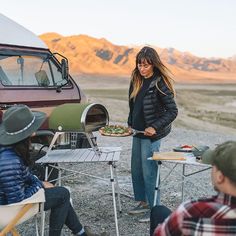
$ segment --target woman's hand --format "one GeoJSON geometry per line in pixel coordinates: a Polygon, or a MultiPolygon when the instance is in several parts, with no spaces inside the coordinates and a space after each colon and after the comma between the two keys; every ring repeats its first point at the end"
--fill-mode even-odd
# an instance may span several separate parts
{"type": "Polygon", "coordinates": [[[128,126],[129,133],[132,134],[133,132],[132,128],[130,127],[132,126],[128,126]]]}
{"type": "Polygon", "coordinates": [[[46,181],[43,181],[43,184],[44,188],[53,188],[55,186],[51,183],[46,181]]]}
{"type": "Polygon", "coordinates": [[[145,129],[144,134],[146,136],[152,136],[156,134],[156,130],[152,127],[149,127],[145,129]]]}

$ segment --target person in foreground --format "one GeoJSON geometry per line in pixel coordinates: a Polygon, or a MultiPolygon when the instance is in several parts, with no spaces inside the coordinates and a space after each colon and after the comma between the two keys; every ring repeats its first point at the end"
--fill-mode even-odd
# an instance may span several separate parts
{"type": "Polygon", "coordinates": [[[163,206],[156,206],[152,209],[151,218],[150,234],[154,236],[190,235],[225,236],[231,236],[236,235],[236,141],[228,141],[218,146],[213,150],[208,150],[203,154],[202,159],[203,163],[212,165],[211,177],[214,189],[218,192],[217,195],[210,198],[188,201],[181,204],[171,215],[169,209],[163,206]],[[164,219],[169,213],[170,215],[163,223],[159,225],[164,219]],[[164,210],[166,215],[160,215],[164,210]],[[160,207],[161,211],[159,211],[159,207],[160,207]]]}
{"type": "Polygon", "coordinates": [[[14,106],[10,108],[4,113],[0,128],[0,205],[6,205],[19,202],[30,197],[34,194],[41,188],[45,188],[45,210],[51,210],[49,226],[49,236],[60,236],[64,223],[71,230],[74,235],[87,236],[93,236],[98,235],[92,233],[88,227],[83,227],[80,222],[73,208],[70,203],[70,193],[65,187],[56,187],[48,182],[42,182],[35,176],[30,173],[28,166],[30,163],[30,138],[42,124],[47,116],[42,112],[33,112],[26,106],[20,106],[14,106]]]}
{"type": "MultiPolygon", "coordinates": [[[[128,214],[134,214],[147,213],[138,222],[147,222],[150,218],[150,207],[152,207],[154,203],[154,195],[157,172],[157,166],[156,161],[147,160],[152,156],[154,152],[158,152],[161,144],[161,139],[167,136],[171,130],[171,124],[177,115],[178,111],[174,98],[175,92],[172,84],[172,80],[168,72],[168,70],[161,61],[156,50],[150,47],[143,47],[138,53],[136,57],[136,64],[131,77],[131,81],[129,91],[129,105],[130,109],[128,119],[128,126],[132,129],[139,131],[143,131],[134,135],[132,144],[131,169],[133,187],[135,200],[139,202],[138,206],[131,210],[128,214]]],[[[158,192],[157,204],[159,204],[159,194],[158,192]]]]}

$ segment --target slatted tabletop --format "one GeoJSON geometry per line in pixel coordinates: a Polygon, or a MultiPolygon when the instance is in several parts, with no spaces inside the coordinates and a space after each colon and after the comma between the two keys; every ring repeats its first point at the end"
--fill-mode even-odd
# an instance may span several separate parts
{"type": "Polygon", "coordinates": [[[49,152],[44,156],[38,160],[37,159],[36,163],[74,163],[95,162],[111,162],[109,161],[115,162],[119,161],[121,149],[120,147],[99,147],[100,155],[97,155],[95,151],[91,148],[71,149],[58,149],[52,150],[49,152]]]}

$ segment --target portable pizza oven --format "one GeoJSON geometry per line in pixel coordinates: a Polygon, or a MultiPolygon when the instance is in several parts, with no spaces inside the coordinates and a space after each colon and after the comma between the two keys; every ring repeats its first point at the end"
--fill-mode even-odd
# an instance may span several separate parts
{"type": "Polygon", "coordinates": [[[56,107],[52,112],[49,118],[49,128],[55,130],[60,131],[83,132],[88,133],[99,130],[102,126],[108,125],[109,121],[109,117],[108,113],[106,109],[103,105],[94,103],[86,104],[71,104],[67,103],[69,104],[64,104],[56,107]]]}
{"type": "Polygon", "coordinates": [[[49,118],[49,128],[53,130],[61,133],[58,139],[59,145],[64,148],[76,148],[78,146],[79,136],[81,140],[81,134],[89,143],[89,147],[92,147],[99,155],[99,150],[97,146],[96,139],[93,135],[92,131],[98,131],[102,127],[108,125],[109,121],[109,117],[108,113],[106,109],[103,105],[95,103],[85,104],[72,104],[68,103],[68,104],[59,105],[53,110],[49,118]]]}

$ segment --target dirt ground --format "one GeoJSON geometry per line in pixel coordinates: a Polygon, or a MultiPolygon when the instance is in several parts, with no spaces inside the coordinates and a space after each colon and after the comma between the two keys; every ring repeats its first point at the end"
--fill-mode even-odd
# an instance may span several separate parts
{"type": "MultiPolygon", "coordinates": [[[[179,113],[176,121],[175,122],[178,127],[185,127],[197,130],[207,130],[221,133],[230,134],[236,133],[236,84],[199,84],[195,83],[189,84],[184,84],[176,83],[175,86],[177,95],[176,100],[179,109],[179,113]]],[[[85,90],[87,96],[90,102],[95,102],[103,104],[108,110],[111,121],[126,122],[128,111],[128,103],[127,101],[128,97],[129,78],[121,78],[117,79],[113,78],[82,78],[79,79],[79,83],[82,89],[85,90]],[[120,91],[120,96],[114,94],[118,91],[120,91]]]]}
{"type": "Polygon", "coordinates": [[[200,129],[213,131],[213,130],[225,133],[235,133],[236,125],[236,84],[230,85],[205,85],[201,87],[200,86],[195,88],[193,85],[188,87],[181,86],[177,86],[177,100],[180,111],[177,121],[178,125],[179,124],[193,129],[202,130],[200,129]]]}
{"type": "MultiPolygon", "coordinates": [[[[236,115],[236,84],[232,85],[205,85],[193,84],[189,85],[181,84],[176,84],[177,96],[177,102],[179,109],[179,113],[178,117],[174,123],[172,133],[162,141],[161,151],[170,151],[173,147],[183,144],[208,145],[212,147],[226,140],[236,140],[236,115]]],[[[63,180],[62,184],[70,187],[74,206],[83,225],[89,225],[96,232],[106,231],[111,236],[116,236],[115,230],[113,206],[111,191],[109,166],[106,164],[92,164],[72,165],[68,164],[62,167],[64,167],[92,175],[102,177],[100,178],[91,178],[82,174],[77,175],[75,178],[70,177],[63,180]]],[[[101,137],[96,131],[99,146],[118,146],[122,148],[120,159],[117,165],[118,180],[121,192],[121,197],[122,213],[118,213],[119,232],[121,236],[149,236],[149,223],[142,224],[138,223],[139,216],[130,217],[127,212],[136,205],[133,199],[133,194],[130,167],[130,160],[132,137],[116,138],[101,137]]],[[[121,123],[125,125],[128,112],[128,105],[126,95],[125,95],[129,84],[128,80],[124,78],[118,81],[114,80],[98,80],[93,78],[84,80],[80,78],[79,82],[82,89],[86,91],[90,101],[103,104],[107,109],[109,113],[111,123],[121,123]],[[97,90],[105,88],[109,91],[102,94],[97,90]],[[120,90],[120,96],[115,95],[116,90],[120,90]]],[[[190,178],[192,181],[186,183],[185,199],[194,198],[211,195],[214,193],[211,185],[210,176],[210,171],[206,171],[190,178]]],[[[181,202],[181,178],[174,172],[163,185],[161,193],[161,202],[174,210],[181,202]]],[[[32,225],[32,221],[21,227],[22,235],[31,236],[35,235],[32,225]]],[[[161,181],[163,181],[169,167],[161,167],[161,181]]],[[[71,235],[65,227],[64,235],[71,235]]],[[[190,172],[195,170],[195,168],[187,168],[190,172]]],[[[181,171],[180,166],[177,172],[181,171]]]]}

